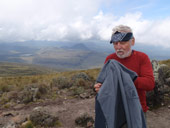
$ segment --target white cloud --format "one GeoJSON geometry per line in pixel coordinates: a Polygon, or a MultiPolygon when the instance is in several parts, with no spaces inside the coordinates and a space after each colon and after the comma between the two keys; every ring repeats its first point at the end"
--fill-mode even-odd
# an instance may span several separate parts
{"type": "MultiPolygon", "coordinates": [[[[88,23],[93,15],[95,15],[97,12],[102,0],[62,0],[27,0],[0,0],[0,9],[1,7],[0,16],[0,28],[1,28],[0,32],[1,36],[0,35],[0,40],[16,40],[39,39],[43,39],[56,40],[64,38],[66,36],[68,37],[73,34],[71,32],[75,31],[76,36],[77,38],[77,33],[81,33],[81,29],[78,29],[78,27],[73,25],[81,22],[83,23],[81,27],[85,27],[83,26],[85,25],[87,29],[88,23]],[[78,17],[83,17],[82,22],[81,20],[80,22],[78,17]],[[69,29],[73,29],[74,30],[69,30],[69,29]]],[[[84,30],[85,34],[82,33],[81,36],[83,38],[88,38],[92,35],[88,32],[85,32],[85,30],[84,30]]]]}
{"type": "MultiPolygon", "coordinates": [[[[117,17],[111,12],[102,11],[101,7],[104,2],[107,6],[109,1],[111,0],[49,0],[0,0],[0,9],[1,7],[0,16],[0,41],[12,41],[35,40],[44,40],[67,41],[82,41],[84,40],[109,41],[110,39],[112,28],[113,26],[121,24],[125,24],[131,26],[134,31],[134,34],[136,38],[136,42],[149,44],[156,45],[160,45],[170,47],[170,35],[169,37],[170,29],[170,18],[168,18],[156,21],[153,21],[142,18],[142,12],[127,13],[119,17],[117,17]]],[[[117,0],[114,1],[117,2],[117,0]]]]}
{"type": "Polygon", "coordinates": [[[164,47],[170,47],[170,37],[169,35],[170,31],[169,27],[170,29],[170,18],[165,18],[167,19],[164,19],[156,21],[151,21],[144,25],[143,28],[144,26],[143,30],[141,29],[143,32],[138,35],[138,38],[139,42],[140,42],[153,45],[160,45],[164,47]]]}

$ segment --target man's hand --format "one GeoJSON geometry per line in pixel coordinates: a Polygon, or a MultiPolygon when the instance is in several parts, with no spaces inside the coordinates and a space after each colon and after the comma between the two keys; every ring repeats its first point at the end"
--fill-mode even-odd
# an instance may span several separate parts
{"type": "Polygon", "coordinates": [[[95,91],[96,91],[97,93],[102,85],[101,83],[96,83],[94,86],[95,91]]]}

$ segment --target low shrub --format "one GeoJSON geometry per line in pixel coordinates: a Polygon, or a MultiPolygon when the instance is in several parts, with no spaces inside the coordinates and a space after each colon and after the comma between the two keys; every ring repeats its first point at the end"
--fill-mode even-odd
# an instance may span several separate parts
{"type": "Polygon", "coordinates": [[[85,92],[85,89],[82,87],[75,87],[71,90],[73,91],[73,95],[79,95],[85,92]]]}
{"type": "Polygon", "coordinates": [[[13,86],[11,85],[0,85],[0,91],[3,92],[8,92],[12,90],[13,86]]]}
{"type": "Polygon", "coordinates": [[[26,122],[20,127],[23,128],[35,128],[32,122],[30,120],[26,122]]]}
{"type": "Polygon", "coordinates": [[[94,128],[94,119],[86,113],[85,113],[79,117],[78,116],[75,120],[76,125],[78,125],[85,128],[94,128]]]}
{"type": "Polygon", "coordinates": [[[48,92],[49,88],[47,85],[43,84],[33,84],[25,86],[23,90],[22,90],[18,96],[18,97],[20,100],[22,102],[28,104],[26,103],[37,101],[35,100],[43,98],[48,92]]]}
{"type": "Polygon", "coordinates": [[[82,79],[86,81],[90,81],[90,79],[88,75],[86,73],[83,72],[73,75],[71,79],[74,81],[76,81],[78,79],[82,79]]]}
{"type": "Polygon", "coordinates": [[[51,86],[54,87],[54,86],[59,88],[60,89],[68,88],[71,87],[69,80],[69,79],[63,76],[60,77],[56,78],[54,78],[52,79],[51,86]]]}
{"type": "Polygon", "coordinates": [[[35,126],[51,127],[53,127],[57,125],[61,125],[59,122],[59,121],[58,117],[51,115],[50,112],[45,109],[41,107],[36,107],[38,108],[33,108],[35,109],[31,112],[30,116],[30,119],[35,126]]]}

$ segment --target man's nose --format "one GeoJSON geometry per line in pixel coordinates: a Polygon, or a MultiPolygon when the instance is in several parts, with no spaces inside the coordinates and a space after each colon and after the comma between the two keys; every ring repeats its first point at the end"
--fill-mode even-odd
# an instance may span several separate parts
{"type": "Polygon", "coordinates": [[[117,42],[117,46],[116,44],[117,48],[121,48],[122,46],[120,42],[117,42]]]}

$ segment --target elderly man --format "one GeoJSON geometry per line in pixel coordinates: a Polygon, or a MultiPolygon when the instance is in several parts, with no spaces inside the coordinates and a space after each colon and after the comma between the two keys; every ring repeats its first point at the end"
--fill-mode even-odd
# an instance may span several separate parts
{"type": "MultiPolygon", "coordinates": [[[[133,51],[131,47],[135,45],[135,39],[133,35],[132,29],[129,27],[124,25],[120,25],[113,28],[113,30],[110,43],[113,44],[115,51],[115,53],[111,54],[106,57],[105,64],[108,60],[113,59],[115,59],[129,69],[137,73],[138,77],[137,78],[134,82],[140,101],[143,110],[145,113],[148,109],[146,101],[146,91],[149,91],[153,89],[154,87],[154,79],[153,75],[152,66],[150,60],[146,54],[145,53],[134,50],[133,51]]],[[[100,88],[102,85],[102,83],[96,83],[94,86],[96,92],[98,92],[100,88]]]]}

